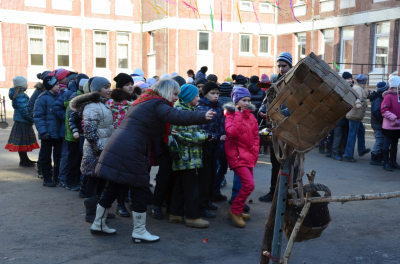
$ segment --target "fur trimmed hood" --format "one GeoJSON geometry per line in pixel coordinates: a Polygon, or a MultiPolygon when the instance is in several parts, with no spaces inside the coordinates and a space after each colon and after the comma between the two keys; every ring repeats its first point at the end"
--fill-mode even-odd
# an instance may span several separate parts
{"type": "MultiPolygon", "coordinates": [[[[224,110],[226,110],[230,112],[235,112],[235,104],[233,102],[229,102],[223,105],[224,110]]],[[[254,104],[250,104],[249,110],[254,111],[256,108],[254,104]]]]}
{"type": "Polygon", "coordinates": [[[43,93],[45,91],[45,87],[44,86],[41,82],[37,82],[34,87],[34,88],[42,90],[43,93]]]}
{"type": "Polygon", "coordinates": [[[72,110],[76,111],[83,106],[89,103],[98,103],[104,101],[104,102],[107,101],[106,99],[102,98],[98,92],[94,92],[92,93],[84,94],[76,97],[72,99],[69,105],[72,110]]]}
{"type": "Polygon", "coordinates": [[[383,93],[383,97],[389,94],[393,95],[397,95],[397,90],[388,90],[383,93]]]}

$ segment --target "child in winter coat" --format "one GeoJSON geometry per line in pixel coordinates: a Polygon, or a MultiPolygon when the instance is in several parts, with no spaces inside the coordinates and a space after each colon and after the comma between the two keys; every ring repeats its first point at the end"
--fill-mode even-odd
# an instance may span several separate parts
{"type": "MultiPolygon", "coordinates": [[[[202,168],[202,143],[212,138],[212,135],[207,133],[196,125],[190,126],[172,126],[172,132],[179,146],[181,157],[179,160],[173,160],[173,164],[172,168],[176,175],[176,180],[172,197],[170,213],[170,223],[177,223],[183,222],[183,216],[186,215],[186,226],[201,228],[208,227],[209,222],[201,219],[201,215],[199,195],[199,181],[196,169],[202,168]]],[[[198,89],[194,86],[190,84],[186,84],[181,87],[181,91],[178,96],[180,100],[175,103],[175,107],[183,111],[194,111],[199,99],[198,94],[198,89]]]]}
{"type": "Polygon", "coordinates": [[[37,131],[41,140],[41,144],[40,163],[42,168],[43,180],[43,186],[51,187],[55,187],[58,181],[60,165],[62,142],[60,139],[60,130],[61,122],[54,113],[53,108],[55,103],[59,96],[59,91],[58,80],[53,76],[48,76],[43,79],[43,84],[46,90],[45,92],[39,95],[34,107],[34,120],[37,131]],[[53,181],[51,178],[51,157],[53,146],[54,148],[54,154],[55,158],[54,162],[53,181]]]}
{"type": "Polygon", "coordinates": [[[228,216],[232,221],[235,226],[243,228],[246,226],[244,219],[250,219],[250,215],[242,213],[246,200],[254,189],[253,169],[258,159],[259,147],[259,140],[257,120],[252,113],[255,107],[250,102],[250,92],[245,88],[239,87],[232,90],[232,97],[233,103],[229,103],[224,106],[226,113],[225,127],[226,133],[225,149],[229,167],[237,173],[240,179],[242,186],[237,196],[233,202],[228,216]]]}
{"type": "Polygon", "coordinates": [[[381,107],[381,111],[383,118],[383,122],[382,126],[384,138],[383,150],[384,164],[384,169],[388,171],[392,171],[392,168],[400,169],[400,165],[396,162],[397,156],[398,147],[398,143],[400,136],[400,96],[399,91],[400,81],[400,77],[397,76],[390,79],[389,78],[390,90],[383,93],[384,98],[381,107]]]}
{"type": "MultiPolygon", "coordinates": [[[[216,115],[214,116],[212,121],[200,126],[200,128],[205,130],[207,134],[211,134],[212,136],[211,140],[207,141],[203,144],[203,155],[202,159],[203,163],[203,168],[199,169],[200,193],[202,216],[208,218],[214,218],[216,214],[209,211],[211,210],[217,210],[219,207],[211,203],[212,200],[216,202],[226,201],[227,197],[220,194],[213,198],[214,190],[214,184],[216,180],[217,166],[217,161],[220,153],[220,140],[225,140],[224,115],[218,101],[220,89],[218,85],[214,82],[207,82],[202,89],[204,97],[199,101],[195,111],[207,111],[212,110],[216,115]]],[[[221,184],[222,179],[218,179],[218,185],[221,184]]]]}
{"type": "Polygon", "coordinates": [[[13,80],[14,87],[9,89],[9,97],[12,102],[12,105],[14,109],[14,113],[13,117],[14,123],[8,142],[5,148],[11,152],[18,152],[20,159],[19,167],[34,167],[34,162],[28,158],[27,153],[39,148],[39,146],[36,141],[36,137],[32,127],[33,123],[32,117],[28,114],[27,107],[28,102],[30,98],[25,93],[27,86],[27,80],[22,76],[16,76],[13,80]]]}

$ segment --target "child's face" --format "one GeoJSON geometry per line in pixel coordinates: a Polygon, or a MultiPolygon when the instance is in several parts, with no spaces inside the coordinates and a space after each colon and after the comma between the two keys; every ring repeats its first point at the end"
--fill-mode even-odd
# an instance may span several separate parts
{"type": "Polygon", "coordinates": [[[202,89],[204,85],[205,84],[198,84],[197,87],[199,91],[199,93],[202,93],[202,89]]]}
{"type": "Polygon", "coordinates": [[[196,106],[199,100],[199,95],[197,94],[195,98],[190,102],[187,104],[190,106],[196,106]]]}
{"type": "Polygon", "coordinates": [[[59,84],[58,81],[52,89],[50,89],[51,92],[55,94],[59,92],[60,88],[59,90],[59,84]]]}
{"type": "Polygon", "coordinates": [[[212,90],[205,95],[206,98],[211,101],[216,102],[218,101],[219,95],[219,91],[218,89],[214,89],[212,90]]]}
{"type": "Polygon", "coordinates": [[[134,91],[134,83],[132,82],[128,82],[130,83],[125,84],[122,89],[122,90],[128,94],[132,94],[134,91]]]}
{"type": "Polygon", "coordinates": [[[251,97],[245,97],[243,98],[237,102],[237,104],[242,110],[246,110],[249,109],[251,103],[250,98],[251,97]]]}
{"type": "Polygon", "coordinates": [[[353,81],[352,78],[347,78],[345,81],[351,85],[353,81]]]}
{"type": "Polygon", "coordinates": [[[99,90],[99,93],[101,97],[106,99],[110,99],[111,91],[111,84],[108,84],[104,86],[99,90]]]}

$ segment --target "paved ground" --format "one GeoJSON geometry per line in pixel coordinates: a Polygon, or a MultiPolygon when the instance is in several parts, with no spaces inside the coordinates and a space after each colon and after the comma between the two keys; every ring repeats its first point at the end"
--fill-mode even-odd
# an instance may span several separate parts
{"type": "MultiPolygon", "coordinates": [[[[254,202],[250,204],[252,218],[244,230],[232,227],[226,218],[229,207],[226,202],[218,204],[217,218],[211,220],[209,229],[198,229],[188,228],[183,225],[168,223],[168,219],[158,220],[148,217],[147,227],[150,232],[161,237],[161,242],[153,245],[135,245],[131,242],[132,220],[118,217],[109,221],[109,226],[118,230],[117,236],[108,237],[94,237],[89,233],[90,225],[84,222],[84,212],[83,201],[77,197],[77,193],[60,188],[44,188],[35,174],[35,169],[18,168],[18,154],[8,153],[4,149],[11,128],[0,131],[0,263],[112,263],[230,263],[258,263],[265,222],[270,208],[270,203],[259,202],[258,197],[264,195],[269,189],[270,172],[269,157],[262,157],[254,170],[256,187],[250,198],[254,202]],[[201,242],[206,238],[210,239],[208,245],[201,242]]],[[[354,263],[400,263],[400,228],[398,224],[400,199],[354,202],[343,204],[332,202],[329,206],[332,222],[319,239],[295,244],[291,263],[323,264],[354,263]]],[[[369,165],[369,157],[358,158],[359,162],[355,164],[344,163],[331,160],[319,154],[315,150],[306,155],[306,172],[314,168],[317,172],[316,182],[323,183],[330,187],[333,195],[343,195],[395,191],[400,189],[400,172],[386,172],[380,167],[369,165]]],[[[229,172],[227,176],[228,186],[223,189],[223,194],[230,197],[233,173],[229,172]]],[[[368,148],[373,146],[373,139],[367,139],[368,148]]],[[[158,169],[153,168],[151,180],[158,169]]],[[[37,157],[36,151],[30,157],[37,157]]]]}

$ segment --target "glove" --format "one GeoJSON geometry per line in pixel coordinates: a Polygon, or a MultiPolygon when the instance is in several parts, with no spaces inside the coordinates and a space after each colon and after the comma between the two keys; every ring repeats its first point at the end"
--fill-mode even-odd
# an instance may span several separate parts
{"type": "Polygon", "coordinates": [[[49,139],[50,139],[50,137],[49,133],[45,132],[46,133],[41,134],[41,139],[46,139],[44,140],[49,139]]]}

